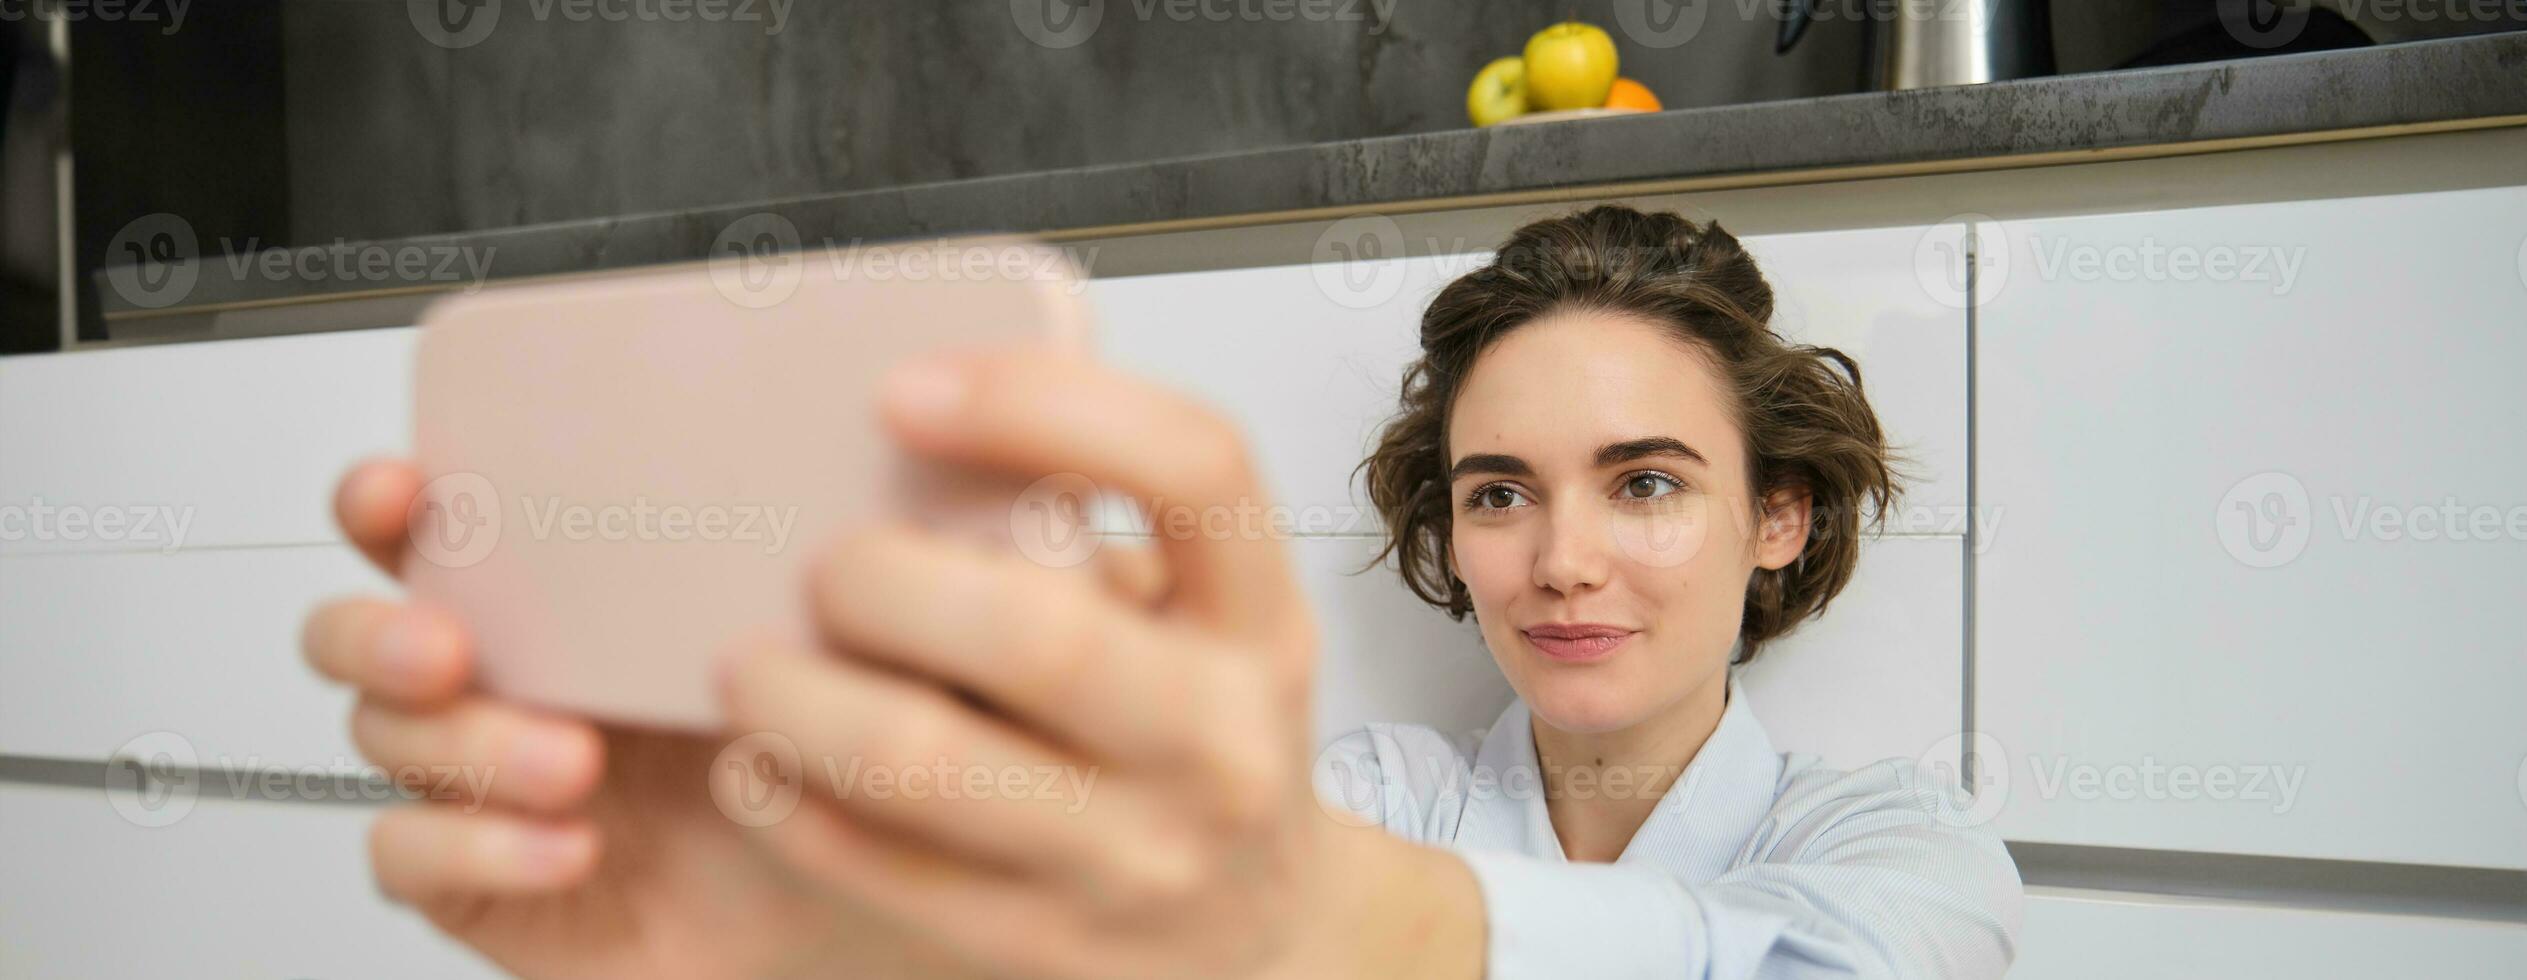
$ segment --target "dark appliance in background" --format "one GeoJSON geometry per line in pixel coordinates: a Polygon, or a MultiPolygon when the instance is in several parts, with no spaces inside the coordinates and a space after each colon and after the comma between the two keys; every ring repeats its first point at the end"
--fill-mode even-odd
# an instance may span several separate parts
{"type": "Polygon", "coordinates": [[[1776,55],[1791,51],[1813,22],[1835,13],[1864,15],[1870,22],[1866,34],[1868,56],[1859,87],[1868,90],[1897,90],[1990,82],[2055,74],[2046,1],[2036,0],[1782,0],[1782,20],[1775,42],[1776,55]]]}
{"type": "Polygon", "coordinates": [[[207,249],[233,240],[288,244],[287,167],[279,0],[222,0],[217,15],[185,21],[180,35],[162,20],[22,13],[51,7],[15,4],[21,15],[0,17],[0,354],[55,350],[65,345],[65,309],[77,343],[109,339],[98,308],[96,272],[112,263],[115,237],[144,216],[172,215],[207,249]],[[69,234],[64,235],[58,162],[65,151],[71,160],[69,234]],[[54,32],[65,35],[66,63],[54,55],[54,32]]]}
{"type": "Polygon", "coordinates": [[[2465,4],[2466,17],[2451,16],[2455,6],[2421,17],[2413,4],[2364,3],[2359,0],[1856,0],[1779,0],[1782,19],[1774,50],[1790,51],[1812,22],[1833,12],[1857,10],[1868,16],[1870,58],[1861,68],[1864,88],[1887,90],[1986,82],[2048,75],[2198,63],[2527,29],[2527,5],[2512,3],[2465,4]]]}
{"type": "Polygon", "coordinates": [[[214,17],[206,4],[176,32],[161,20],[87,18],[69,24],[69,110],[73,162],[73,262],[76,285],[77,340],[90,343],[112,337],[100,313],[99,270],[133,263],[131,230],[176,226],[184,230],[176,260],[207,259],[239,250],[295,244],[291,237],[282,0],[219,0],[214,17]]]}
{"type": "Polygon", "coordinates": [[[0,19],[0,354],[50,350],[60,346],[60,256],[55,156],[67,134],[59,73],[50,53],[49,24],[24,18],[0,19]]]}
{"type": "Polygon", "coordinates": [[[2365,0],[2054,0],[2054,36],[2061,72],[2079,72],[2182,64],[2527,30],[2527,5],[2514,2],[2387,3],[2365,0]]]}
{"type": "Polygon", "coordinates": [[[2374,45],[2380,41],[2323,0],[2103,0],[2056,4],[2062,27],[2056,34],[2066,72],[2164,66],[2374,45]]]}

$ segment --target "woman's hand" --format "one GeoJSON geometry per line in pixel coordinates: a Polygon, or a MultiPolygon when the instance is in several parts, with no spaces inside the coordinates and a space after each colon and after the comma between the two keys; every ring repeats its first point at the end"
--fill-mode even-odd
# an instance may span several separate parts
{"type": "MultiPolygon", "coordinates": [[[[361,691],[350,725],[360,751],[386,771],[464,776],[443,783],[454,792],[390,808],[372,827],[371,858],[379,887],[512,974],[536,978],[753,977],[798,975],[931,976],[954,971],[956,965],[798,876],[754,842],[714,802],[706,779],[725,740],[607,729],[469,691],[472,661],[465,629],[419,608],[379,599],[345,599],[321,606],[305,624],[304,651],[316,670],[361,691]]],[[[350,472],[336,494],[337,517],[353,544],[392,575],[407,556],[406,515],[422,478],[406,463],[372,463],[350,472]]]]}
{"type": "Polygon", "coordinates": [[[908,449],[945,460],[1028,474],[1073,473],[1144,503],[1157,548],[1134,561],[1100,554],[1102,573],[1086,573],[889,525],[865,529],[837,542],[816,565],[811,591],[822,648],[761,639],[730,665],[726,689],[732,732],[796,750],[804,804],[766,830],[775,849],[811,877],[998,972],[1060,977],[1396,974],[1405,964],[1380,958],[1440,954],[1411,965],[1472,976],[1480,960],[1480,921],[1469,875],[1451,858],[1334,821],[1317,804],[1310,779],[1310,680],[1317,635],[1276,523],[1235,429],[1203,406],[1089,363],[972,354],[899,372],[885,402],[888,425],[908,449]]]}

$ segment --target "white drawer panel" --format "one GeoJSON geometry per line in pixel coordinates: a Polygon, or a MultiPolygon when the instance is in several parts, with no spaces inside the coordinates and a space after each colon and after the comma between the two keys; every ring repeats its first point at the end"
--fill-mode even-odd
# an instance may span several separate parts
{"type": "Polygon", "coordinates": [[[1822,617],[1777,640],[1742,671],[1743,686],[1777,749],[1817,754],[1830,768],[1855,769],[1886,758],[1924,759],[1936,765],[1956,765],[1963,696],[1963,547],[1961,539],[1932,537],[1875,539],[1864,548],[1853,580],[1822,617]]]}
{"type": "Polygon", "coordinates": [[[410,328],[184,344],[0,359],[0,508],[23,509],[0,526],[0,554],[71,551],[164,551],[171,547],[317,542],[338,539],[331,515],[331,488],[350,463],[371,455],[409,451],[410,328]],[[45,507],[77,511],[76,523],[48,516],[41,534],[27,524],[39,498],[45,507]],[[110,534],[97,521],[104,512],[122,515],[110,534]],[[143,511],[152,514],[147,534],[138,527],[143,511]]]}
{"type": "Polygon", "coordinates": [[[1978,716],[2012,763],[2000,830],[2021,840],[2527,869],[2527,808],[2520,781],[2527,740],[2527,464],[2527,395],[2515,375],[2527,358],[2527,286],[2519,267],[2527,188],[2493,189],[2007,223],[2007,283],[1982,314],[1980,463],[1985,500],[2003,519],[1979,570],[1978,716]],[[2243,278],[2255,249],[2271,255],[2267,280],[2243,278]],[[2228,279],[2209,275],[2215,254],[2231,254],[2228,279]]]}
{"type": "Polygon", "coordinates": [[[318,766],[346,770],[359,764],[346,733],[351,694],[320,679],[304,665],[298,641],[303,617],[321,598],[356,592],[390,593],[393,586],[345,546],[316,546],[153,553],[71,554],[0,558],[0,753],[103,760],[129,739],[152,732],[172,732],[187,740],[203,766],[318,766]]]}
{"type": "Polygon", "coordinates": [[[2159,980],[2322,977],[2331,980],[2402,980],[2419,977],[2447,980],[2516,978],[2527,961],[2527,925],[2520,924],[2231,904],[2113,893],[2030,888],[2019,956],[2009,975],[2014,980],[2086,980],[2103,977],[2145,977],[2159,980]]]}
{"type": "Polygon", "coordinates": [[[1321,642],[1316,683],[1315,721],[1319,744],[1371,722],[1404,722],[1429,725],[1452,735],[1489,727],[1513,696],[1472,621],[1456,622],[1414,597],[1391,568],[1384,565],[1351,575],[1377,552],[1375,538],[1306,538],[1293,541],[1293,558],[1319,625],[1321,642]]]}
{"type": "Polygon", "coordinates": [[[1859,362],[1867,396],[1895,448],[1906,456],[1913,479],[1889,530],[1910,533],[1964,534],[1966,428],[1965,311],[1940,304],[1936,286],[1925,286],[1915,257],[1948,238],[1929,228],[1904,226],[1748,237],[1745,242],[1776,291],[1776,327],[1791,341],[1838,348],[1859,362]]]}
{"type": "Polygon", "coordinates": [[[420,916],[380,898],[369,872],[365,836],[376,809],[358,805],[230,801],[204,795],[175,823],[145,827],[123,818],[100,789],[0,784],[0,899],[0,979],[45,980],[98,977],[357,977],[450,980],[503,975],[470,951],[444,938],[420,916]]]}

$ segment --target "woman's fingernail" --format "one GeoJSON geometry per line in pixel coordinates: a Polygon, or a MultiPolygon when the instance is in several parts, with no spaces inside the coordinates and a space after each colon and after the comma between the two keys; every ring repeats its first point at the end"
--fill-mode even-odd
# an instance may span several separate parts
{"type": "Polygon", "coordinates": [[[895,368],[889,375],[882,396],[891,409],[911,421],[933,423],[949,418],[963,403],[967,387],[964,375],[951,364],[934,358],[914,361],[895,368]]]}

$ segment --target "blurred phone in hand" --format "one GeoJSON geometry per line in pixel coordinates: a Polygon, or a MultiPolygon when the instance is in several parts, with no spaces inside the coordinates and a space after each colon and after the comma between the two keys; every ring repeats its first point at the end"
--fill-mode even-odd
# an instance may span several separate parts
{"type": "Polygon", "coordinates": [[[877,385],[887,369],[910,355],[1015,344],[1055,357],[1089,357],[1091,331],[1077,269],[1057,249],[1021,238],[983,237],[788,253],[739,247],[704,264],[491,289],[442,301],[427,312],[416,357],[415,452],[428,484],[414,506],[407,579],[414,599],[450,610],[473,630],[482,683],[495,694],[615,722],[705,731],[719,725],[712,661],[729,641],[763,628],[806,633],[806,565],[835,530],[863,520],[911,519],[1057,561],[1082,545],[1090,502],[1066,491],[1049,500],[1037,475],[954,471],[906,456],[886,439],[876,420],[877,385]]]}

